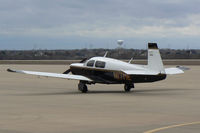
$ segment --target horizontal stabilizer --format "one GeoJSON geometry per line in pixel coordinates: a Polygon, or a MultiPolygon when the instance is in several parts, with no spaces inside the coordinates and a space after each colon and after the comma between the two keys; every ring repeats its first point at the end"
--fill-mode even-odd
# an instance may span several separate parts
{"type": "Polygon", "coordinates": [[[191,69],[183,66],[176,66],[176,68],[178,68],[184,71],[190,70],[191,69]]]}
{"type": "Polygon", "coordinates": [[[184,73],[184,71],[178,68],[166,68],[165,71],[165,73],[171,75],[176,74],[180,74],[184,73]]]}
{"type": "Polygon", "coordinates": [[[79,75],[65,74],[54,73],[42,72],[31,71],[17,70],[7,69],[8,72],[12,72],[26,74],[41,76],[48,77],[60,78],[72,80],[78,80],[87,81],[91,82],[92,80],[86,77],[79,75]]]}

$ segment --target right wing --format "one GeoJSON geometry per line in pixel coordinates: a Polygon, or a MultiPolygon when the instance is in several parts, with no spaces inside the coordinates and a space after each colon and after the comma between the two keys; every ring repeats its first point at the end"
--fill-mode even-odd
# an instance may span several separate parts
{"type": "Polygon", "coordinates": [[[7,69],[8,72],[12,72],[17,73],[27,74],[41,76],[49,77],[60,78],[72,80],[78,80],[87,81],[91,82],[92,80],[84,76],[79,75],[65,74],[52,73],[44,72],[29,71],[19,70],[17,70],[7,69]]]}

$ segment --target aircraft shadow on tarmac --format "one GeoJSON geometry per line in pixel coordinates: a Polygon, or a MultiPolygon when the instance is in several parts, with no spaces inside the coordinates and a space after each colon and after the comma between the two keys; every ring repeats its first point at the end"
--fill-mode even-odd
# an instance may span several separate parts
{"type": "Polygon", "coordinates": [[[168,88],[166,89],[161,88],[159,89],[143,89],[133,90],[129,92],[125,92],[122,90],[110,91],[109,89],[108,91],[102,90],[103,91],[99,90],[91,90],[86,93],[82,93],[78,91],[74,91],[66,92],[67,91],[59,92],[52,92],[44,93],[46,92],[42,93],[44,92],[38,93],[30,93],[18,94],[14,94],[12,95],[25,96],[37,96],[54,95],[84,95],[101,94],[119,94],[126,95],[141,96],[146,95],[146,96],[150,95],[149,96],[153,95],[157,96],[156,95],[160,96],[161,95],[181,95],[183,92],[187,91],[191,91],[191,89],[184,89],[186,88],[182,89],[181,88],[175,89],[168,88]]]}

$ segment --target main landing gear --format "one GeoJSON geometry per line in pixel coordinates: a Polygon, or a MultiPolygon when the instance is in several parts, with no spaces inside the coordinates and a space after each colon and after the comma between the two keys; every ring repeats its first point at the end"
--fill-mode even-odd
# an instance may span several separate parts
{"type": "Polygon", "coordinates": [[[86,93],[88,90],[87,86],[85,85],[87,84],[82,81],[80,81],[78,85],[78,90],[82,92],[82,93],[86,93]]]}
{"type": "MultiPolygon", "coordinates": [[[[86,85],[86,82],[82,81],[80,81],[78,85],[78,90],[82,92],[83,93],[87,93],[88,91],[88,89],[86,85]]],[[[134,83],[130,84],[125,84],[124,87],[125,92],[130,92],[131,89],[134,88],[134,83]]]]}
{"type": "Polygon", "coordinates": [[[134,88],[134,83],[132,84],[125,84],[124,87],[125,92],[130,92],[131,88],[134,88]]]}

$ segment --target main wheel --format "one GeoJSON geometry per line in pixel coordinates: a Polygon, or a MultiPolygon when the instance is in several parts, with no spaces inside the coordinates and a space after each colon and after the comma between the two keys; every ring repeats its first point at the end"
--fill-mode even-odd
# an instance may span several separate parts
{"type": "Polygon", "coordinates": [[[82,92],[82,93],[86,93],[88,90],[87,86],[85,86],[87,85],[81,82],[78,84],[78,90],[82,92]]]}
{"type": "Polygon", "coordinates": [[[126,84],[125,83],[124,88],[125,92],[130,92],[130,91],[132,87],[130,85],[126,84]]]}

